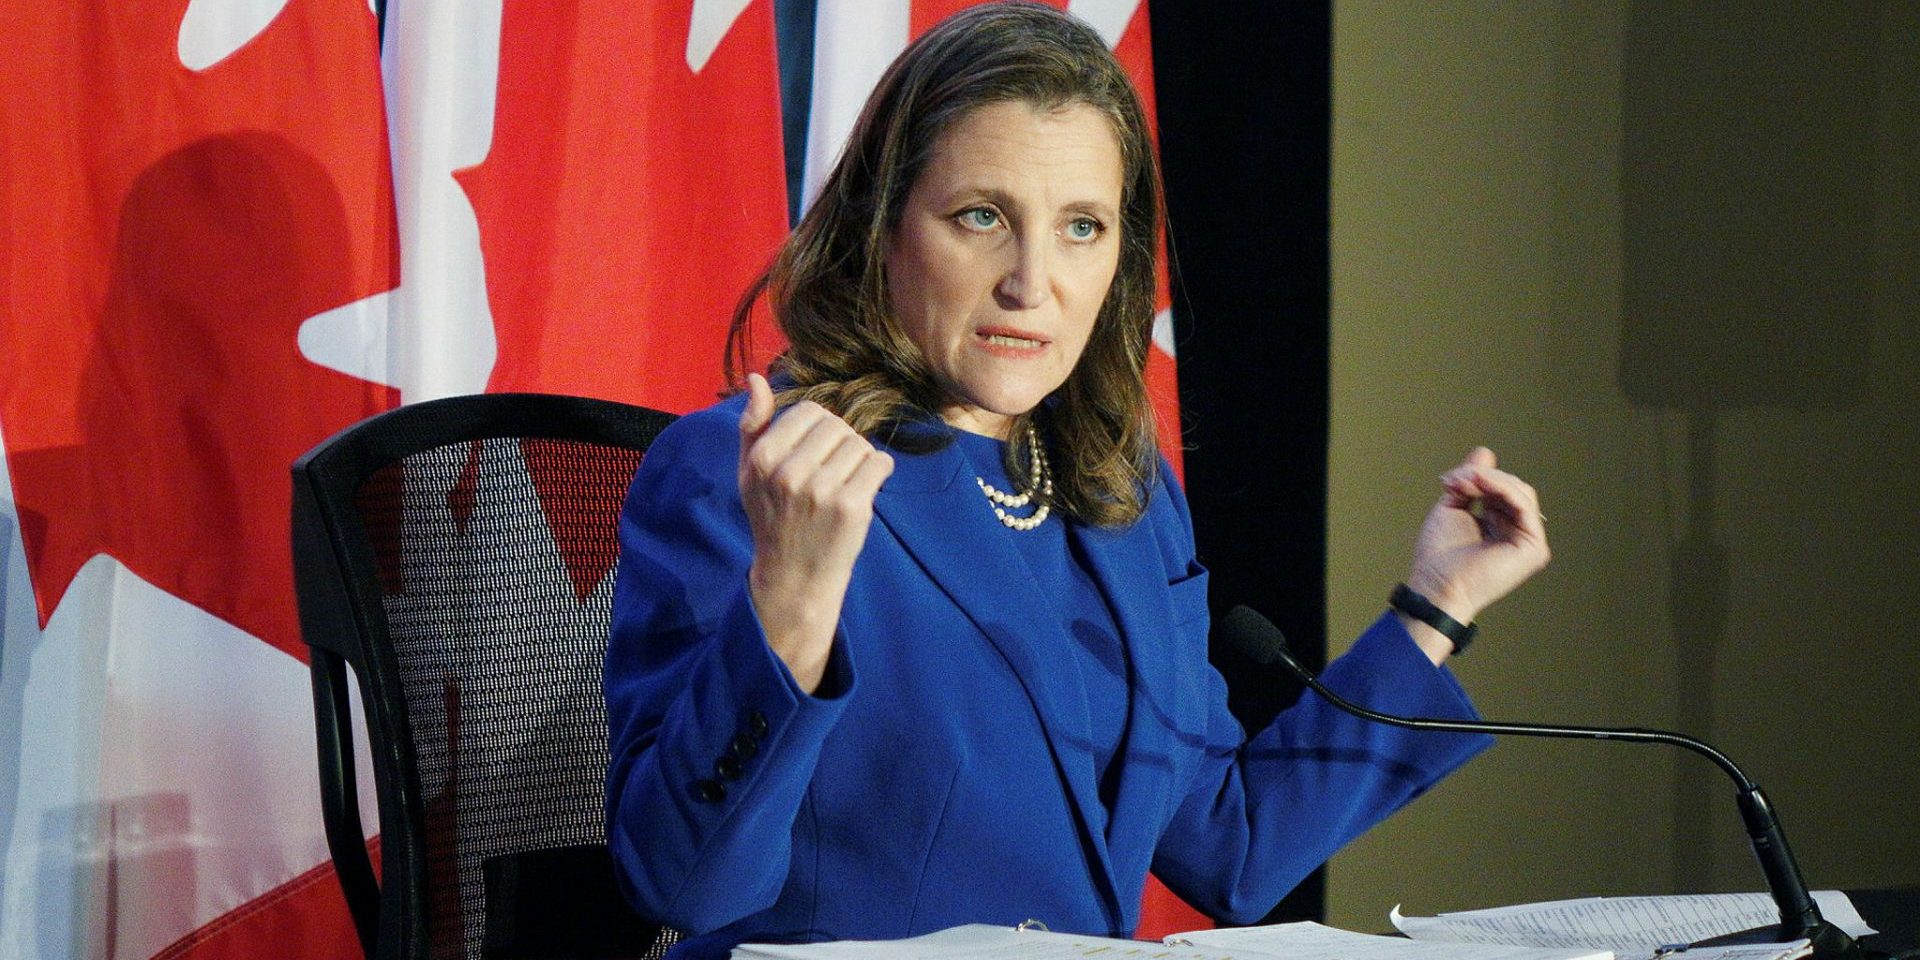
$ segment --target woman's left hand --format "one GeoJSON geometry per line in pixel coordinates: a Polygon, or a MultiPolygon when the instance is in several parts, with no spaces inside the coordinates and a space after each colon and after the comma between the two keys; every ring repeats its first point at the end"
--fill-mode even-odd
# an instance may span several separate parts
{"type": "Polygon", "coordinates": [[[1406,585],[1424,595],[1459,622],[1466,623],[1547,565],[1550,554],[1536,490],[1521,479],[1497,468],[1496,456],[1486,447],[1477,447],[1460,464],[1441,476],[1443,494],[1428,514],[1416,542],[1414,560],[1406,585]]]}

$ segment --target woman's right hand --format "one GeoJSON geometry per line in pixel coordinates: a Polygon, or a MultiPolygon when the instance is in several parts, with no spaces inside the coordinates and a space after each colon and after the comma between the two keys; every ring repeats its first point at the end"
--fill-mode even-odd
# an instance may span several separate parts
{"type": "Polygon", "coordinates": [[[749,400],[739,422],[741,450],[737,482],[754,541],[754,557],[749,574],[749,590],[770,645],[805,692],[813,693],[821,682],[855,560],[864,544],[876,493],[893,468],[892,458],[879,450],[838,417],[813,402],[800,402],[776,418],[773,393],[763,376],[748,375],[749,400]]]}

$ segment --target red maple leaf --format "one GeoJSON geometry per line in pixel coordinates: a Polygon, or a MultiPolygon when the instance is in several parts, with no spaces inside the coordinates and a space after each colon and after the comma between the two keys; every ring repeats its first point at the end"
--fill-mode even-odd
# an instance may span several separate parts
{"type": "Polygon", "coordinates": [[[499,351],[488,389],[558,392],[603,397],[679,412],[708,405],[722,387],[719,358],[733,304],[770,258],[786,232],[785,186],[771,5],[758,0],[742,13],[696,74],[686,58],[692,1],[641,3],[607,0],[563,4],[507,0],[503,12],[497,104],[491,151],[484,163],[458,174],[477,215],[499,351]]]}
{"type": "Polygon", "coordinates": [[[373,20],[358,0],[292,0],[267,29],[219,63],[196,73],[180,64],[175,43],[187,0],[99,4],[12,4],[7,15],[10,52],[0,70],[7,184],[0,248],[10,272],[0,315],[0,365],[7,371],[0,412],[30,573],[43,626],[81,565],[97,553],[111,554],[146,580],[293,655],[303,657],[292,592],[289,464],[319,439],[398,400],[392,390],[315,366],[299,355],[296,328],[308,317],[394,286],[395,239],[373,20]]]}

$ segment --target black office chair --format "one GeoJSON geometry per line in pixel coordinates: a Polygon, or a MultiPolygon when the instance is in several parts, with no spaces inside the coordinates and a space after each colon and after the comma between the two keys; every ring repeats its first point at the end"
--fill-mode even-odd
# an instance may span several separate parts
{"type": "Polygon", "coordinates": [[[373,417],[320,444],[294,464],[293,535],[300,618],[311,661],[328,847],[368,958],[658,957],[675,937],[631,911],[617,890],[603,836],[607,731],[601,683],[621,499],[647,447],[672,416],[616,403],[561,396],[496,394],[423,402],[373,417]],[[358,677],[378,795],[382,879],[376,882],[358,807],[346,664],[358,677]]]}

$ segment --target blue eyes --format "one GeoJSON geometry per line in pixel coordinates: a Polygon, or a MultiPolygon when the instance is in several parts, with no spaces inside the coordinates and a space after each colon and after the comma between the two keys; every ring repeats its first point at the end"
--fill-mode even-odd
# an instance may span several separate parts
{"type": "MultiPolygon", "coordinates": [[[[986,232],[1001,226],[1004,222],[1002,215],[995,209],[983,206],[966,209],[955,215],[955,219],[964,227],[973,231],[986,232]]],[[[1105,225],[1093,217],[1081,216],[1069,221],[1064,228],[1064,234],[1068,239],[1078,242],[1089,242],[1098,238],[1105,230],[1105,225]]]]}

